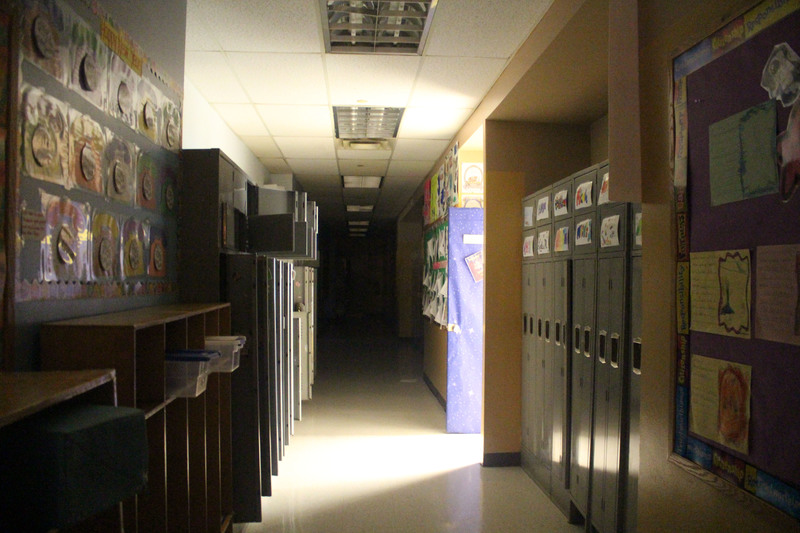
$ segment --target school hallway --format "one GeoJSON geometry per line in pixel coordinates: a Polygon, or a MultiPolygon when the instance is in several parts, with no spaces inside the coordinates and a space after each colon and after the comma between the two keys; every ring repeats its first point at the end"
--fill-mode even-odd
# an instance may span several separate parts
{"type": "Polygon", "coordinates": [[[396,339],[378,322],[362,317],[351,317],[320,333],[318,352],[318,364],[312,400],[302,403],[302,421],[295,423],[295,430],[279,468],[279,475],[272,480],[272,496],[262,500],[263,522],[236,529],[245,533],[316,532],[504,532],[577,533],[583,526],[571,525],[520,467],[486,468],[481,467],[482,447],[480,435],[445,434],[445,412],[422,378],[422,352],[409,341],[396,339]]]}

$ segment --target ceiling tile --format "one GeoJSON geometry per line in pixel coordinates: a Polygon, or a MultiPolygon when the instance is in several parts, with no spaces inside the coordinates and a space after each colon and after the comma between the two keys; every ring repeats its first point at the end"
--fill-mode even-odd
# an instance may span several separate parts
{"type": "Polygon", "coordinates": [[[361,105],[406,107],[420,61],[420,56],[406,56],[326,54],[325,60],[330,88],[331,104],[336,105],[361,105]]]}
{"type": "Polygon", "coordinates": [[[288,159],[328,159],[335,160],[335,153],[333,139],[332,137],[274,137],[275,141],[283,154],[288,159]]]}
{"type": "Polygon", "coordinates": [[[476,107],[494,83],[505,67],[507,60],[491,58],[432,57],[425,56],[408,106],[421,107],[433,107],[438,106],[456,108],[476,107]]]}
{"type": "Polygon", "coordinates": [[[330,107],[321,105],[256,105],[257,110],[272,135],[285,137],[302,136],[333,136],[334,133],[330,107]]]}
{"type": "Polygon", "coordinates": [[[423,55],[509,58],[528,36],[550,6],[554,0],[503,0],[503,2],[488,2],[484,0],[460,0],[456,2],[439,2],[434,15],[432,27],[423,55]]]}
{"type": "Polygon", "coordinates": [[[392,155],[392,150],[364,150],[342,149],[336,149],[337,157],[341,160],[352,160],[356,159],[367,160],[388,160],[392,155]]]}
{"type": "Polygon", "coordinates": [[[434,139],[452,140],[458,130],[472,113],[474,109],[458,109],[435,107],[417,107],[406,109],[398,134],[398,138],[434,139]]]}
{"type": "Polygon", "coordinates": [[[375,205],[381,193],[381,189],[342,189],[342,197],[346,205],[375,205]]]}
{"type": "Polygon", "coordinates": [[[393,219],[397,217],[408,202],[418,187],[421,180],[411,180],[400,178],[391,178],[387,177],[382,188],[382,192],[376,205],[374,211],[374,219],[393,219]]]}
{"type": "Polygon", "coordinates": [[[212,105],[221,117],[238,136],[265,136],[269,133],[251,104],[233,104],[221,103],[212,105]]]}
{"type": "Polygon", "coordinates": [[[295,159],[287,158],[287,161],[293,172],[296,176],[301,174],[308,175],[314,174],[323,175],[337,174],[337,165],[335,159],[295,159]]]}
{"type": "Polygon", "coordinates": [[[283,157],[272,137],[268,136],[241,136],[241,139],[253,153],[255,155],[260,158],[267,159],[277,159],[283,157]]]}
{"type": "Polygon", "coordinates": [[[328,101],[321,54],[276,54],[228,53],[228,61],[253,103],[261,104],[327,105],[328,101]]]}
{"type": "Polygon", "coordinates": [[[341,198],[341,177],[337,174],[322,175],[320,174],[299,174],[295,176],[307,192],[313,191],[317,194],[334,194],[341,198]]]}
{"type": "Polygon", "coordinates": [[[203,2],[199,0],[189,0],[187,3],[186,28],[186,39],[185,50],[221,50],[220,45],[206,23],[207,18],[207,14],[204,9],[203,2]]]}
{"type": "Polygon", "coordinates": [[[277,52],[320,52],[324,50],[320,25],[319,10],[314,0],[239,0],[235,2],[222,2],[218,0],[190,0],[188,14],[193,17],[189,21],[200,20],[226,51],[277,52]]]}
{"type": "Polygon", "coordinates": [[[403,139],[397,139],[392,157],[393,160],[428,160],[435,161],[442,155],[449,146],[450,140],[408,139],[403,139]]]}
{"type": "Polygon", "coordinates": [[[391,161],[386,175],[393,177],[424,177],[430,172],[436,160],[426,161],[391,161]]]}
{"type": "Polygon", "coordinates": [[[375,175],[384,176],[386,173],[388,161],[382,160],[367,160],[362,159],[358,160],[339,160],[339,170],[341,175],[375,175]]]}
{"type": "Polygon", "coordinates": [[[283,159],[259,158],[264,165],[267,169],[270,174],[284,174],[291,173],[292,171],[287,162],[283,159]]]}
{"type": "Polygon", "coordinates": [[[249,99],[234,75],[223,52],[194,51],[187,51],[185,58],[185,74],[192,82],[204,98],[210,103],[249,103],[249,99]]]}

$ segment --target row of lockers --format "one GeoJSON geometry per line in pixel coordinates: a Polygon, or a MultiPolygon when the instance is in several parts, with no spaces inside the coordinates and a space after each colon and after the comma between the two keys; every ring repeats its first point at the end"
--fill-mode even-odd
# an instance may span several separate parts
{"type": "Polygon", "coordinates": [[[607,193],[611,183],[607,164],[588,168],[524,199],[523,266],[522,460],[527,471],[572,521],[583,521],[598,532],[635,531],[636,474],[638,466],[638,382],[640,371],[641,216],[639,206],[609,202],[607,193]]]}
{"type": "Polygon", "coordinates": [[[301,417],[302,401],[312,395],[314,348],[315,297],[313,268],[298,265],[317,258],[317,209],[313,202],[307,202],[305,193],[253,185],[239,168],[218,149],[182,151],[184,176],[179,214],[180,226],[190,229],[181,234],[179,245],[179,275],[181,299],[188,302],[226,301],[231,303],[231,333],[248,338],[240,357],[240,367],[232,376],[233,509],[235,522],[262,522],[262,496],[272,495],[272,476],[276,475],[294,430],[294,422],[301,417]]]}

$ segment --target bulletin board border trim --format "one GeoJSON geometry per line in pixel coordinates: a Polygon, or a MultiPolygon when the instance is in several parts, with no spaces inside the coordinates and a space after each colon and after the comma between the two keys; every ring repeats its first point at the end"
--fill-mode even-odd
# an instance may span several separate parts
{"type": "Polygon", "coordinates": [[[676,318],[673,379],[674,389],[671,435],[671,451],[667,461],[710,486],[731,497],[738,503],[759,514],[771,513],[777,510],[796,520],[800,520],[800,491],[786,485],[796,498],[793,502],[777,489],[766,498],[756,494],[753,484],[756,474],[763,474],[779,486],[783,483],[746,462],[728,455],[724,450],[714,449],[721,461],[738,461],[742,468],[740,486],[690,459],[687,447],[697,440],[688,435],[689,400],[687,379],[689,362],[690,296],[689,242],[690,220],[688,189],[688,159],[689,145],[688,132],[687,79],[689,75],[747,41],[762,31],[800,9],[800,0],[764,0],[729,22],[721,28],[674,58],[671,74],[671,89],[670,100],[672,127],[671,165],[673,172],[673,200],[676,242],[675,255],[676,318]]]}

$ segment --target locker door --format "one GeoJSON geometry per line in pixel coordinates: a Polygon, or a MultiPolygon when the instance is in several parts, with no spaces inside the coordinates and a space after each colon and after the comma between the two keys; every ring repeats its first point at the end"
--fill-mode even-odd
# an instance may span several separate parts
{"type": "Polygon", "coordinates": [[[569,445],[568,431],[569,425],[569,403],[570,333],[569,306],[571,290],[570,267],[570,260],[562,260],[554,263],[554,276],[553,377],[552,443],[552,484],[561,488],[568,488],[568,467],[569,445]]]}
{"type": "Polygon", "coordinates": [[[623,371],[625,364],[624,326],[625,314],[625,258],[619,255],[608,257],[601,257],[598,261],[598,276],[597,299],[598,347],[595,383],[595,446],[592,489],[592,511],[593,520],[600,531],[612,532],[617,530],[619,512],[620,468],[620,453],[622,437],[623,393],[623,371]]]}
{"type": "Polygon", "coordinates": [[[577,508],[586,516],[588,509],[592,432],[593,358],[595,346],[594,317],[596,260],[594,256],[573,259],[572,292],[572,380],[570,479],[570,493],[577,508]]]}
{"type": "Polygon", "coordinates": [[[591,521],[600,532],[605,532],[606,505],[604,501],[607,478],[612,474],[608,472],[607,456],[609,405],[610,396],[609,387],[610,320],[609,315],[611,311],[608,286],[610,279],[610,262],[606,259],[599,259],[597,266],[597,331],[596,354],[594,359],[593,434],[591,485],[591,521]]]}
{"type": "Polygon", "coordinates": [[[271,408],[272,399],[272,392],[270,382],[271,366],[270,319],[269,291],[270,277],[268,271],[266,259],[262,257],[257,257],[257,272],[258,276],[257,297],[259,327],[258,331],[259,339],[258,349],[259,353],[258,368],[260,428],[261,468],[261,496],[271,496],[271,480],[272,476],[273,452],[271,429],[274,420],[271,408]]]}
{"type": "MultiPolygon", "coordinates": [[[[545,391],[544,392],[544,417],[542,430],[541,455],[542,462],[547,470],[551,471],[553,459],[553,416],[555,392],[554,387],[555,357],[556,352],[555,341],[555,274],[555,262],[549,261],[544,263],[543,281],[541,288],[544,293],[545,307],[544,345],[543,362],[545,391]]],[[[548,476],[548,487],[550,480],[548,476]]]]}
{"type": "Polygon", "coordinates": [[[639,467],[640,396],[641,386],[641,351],[642,319],[641,312],[642,290],[642,258],[639,254],[631,258],[630,285],[631,289],[630,346],[630,388],[629,441],[626,496],[625,525],[625,531],[635,532],[637,525],[637,502],[639,467]]]}
{"type": "Polygon", "coordinates": [[[273,417],[271,427],[271,436],[273,444],[272,471],[274,475],[278,475],[278,464],[285,452],[285,446],[283,436],[283,405],[282,398],[283,384],[282,380],[283,364],[281,354],[280,311],[280,282],[281,274],[279,265],[277,260],[270,258],[267,260],[270,278],[269,283],[270,331],[270,352],[271,362],[269,379],[272,393],[270,398],[271,402],[270,407],[273,417]]]}
{"type": "Polygon", "coordinates": [[[536,321],[535,314],[535,285],[533,264],[527,263],[522,266],[523,275],[522,280],[523,339],[522,370],[522,392],[521,396],[522,402],[521,408],[522,422],[522,444],[525,452],[532,452],[534,448],[533,441],[534,430],[532,426],[533,374],[534,325],[536,321]]]}

